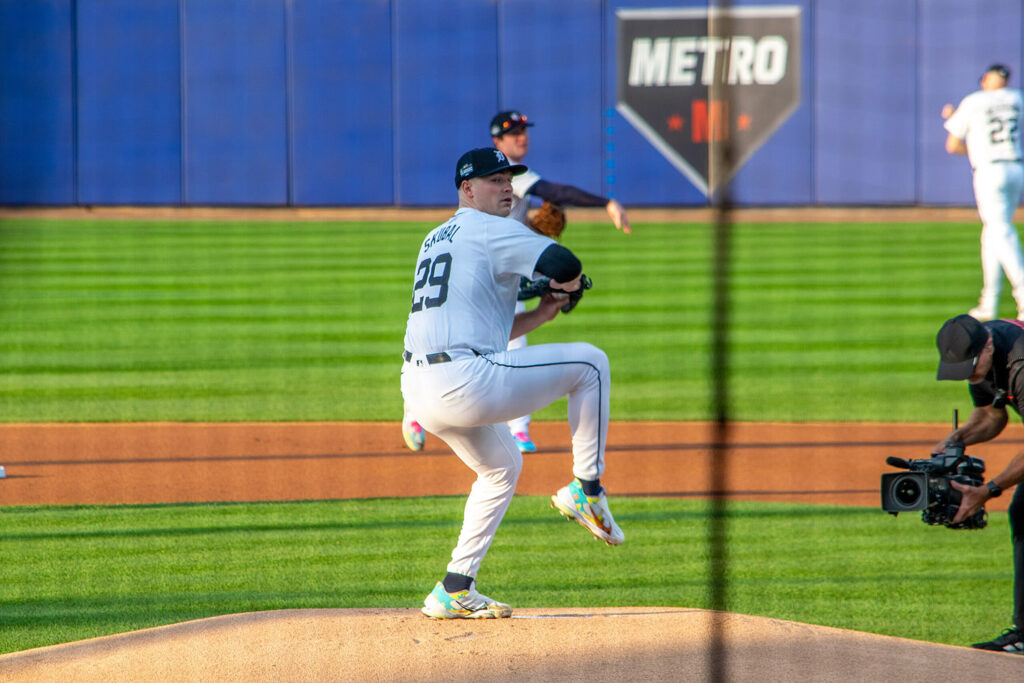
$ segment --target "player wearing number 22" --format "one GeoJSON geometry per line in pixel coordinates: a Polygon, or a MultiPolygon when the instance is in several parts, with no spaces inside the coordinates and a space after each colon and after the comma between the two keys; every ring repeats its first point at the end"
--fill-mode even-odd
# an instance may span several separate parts
{"type": "Polygon", "coordinates": [[[1024,319],[1024,262],[1017,232],[1012,220],[1024,186],[1020,124],[1024,100],[1020,91],[1006,87],[1011,74],[1004,65],[996,64],[988,68],[981,78],[979,90],[966,96],[956,108],[948,104],[943,107],[942,114],[947,132],[946,149],[951,154],[967,155],[973,171],[973,187],[978,211],[983,225],[981,235],[981,253],[983,285],[978,305],[968,313],[981,322],[997,318],[1003,272],[1011,284],[1019,319],[1024,319]]]}
{"type": "Polygon", "coordinates": [[[455,180],[460,206],[452,218],[430,232],[421,244],[414,273],[412,305],[407,322],[401,379],[402,395],[422,426],[443,440],[476,476],[465,506],[463,524],[445,576],[425,599],[422,612],[432,618],[494,618],[511,616],[512,607],[482,595],[476,588],[476,576],[513,496],[524,459],[505,421],[532,412],[566,395],[573,456],[573,481],[552,496],[552,507],[610,545],[622,544],[625,536],[612,517],[600,479],[604,471],[609,409],[610,373],[607,354],[589,343],[543,344],[508,350],[508,341],[554,318],[565,303],[565,295],[548,293],[534,309],[516,315],[515,309],[521,277],[550,276],[553,288],[571,292],[579,290],[583,265],[569,249],[507,217],[512,205],[512,177],[527,170],[525,166],[510,163],[501,151],[482,147],[463,154],[456,166],[455,180]]]}

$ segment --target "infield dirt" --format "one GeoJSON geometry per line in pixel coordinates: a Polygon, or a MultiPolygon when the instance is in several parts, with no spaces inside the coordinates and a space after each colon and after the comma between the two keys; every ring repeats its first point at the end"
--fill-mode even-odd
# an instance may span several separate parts
{"type": "MultiPolygon", "coordinates": [[[[474,476],[437,437],[428,437],[424,451],[413,453],[405,447],[398,424],[390,422],[304,423],[250,423],[0,424],[0,461],[9,476],[0,483],[0,505],[154,503],[301,500],[468,494],[474,476]]],[[[879,506],[879,475],[893,469],[885,465],[885,457],[922,458],[949,429],[949,425],[860,423],[734,423],[729,430],[729,458],[724,464],[728,499],[879,506]]],[[[699,422],[616,422],[609,429],[604,482],[611,496],[707,497],[713,461],[712,426],[699,422]]],[[[526,456],[517,494],[549,495],[572,478],[569,430],[565,422],[535,422],[530,428],[540,451],[526,456]]],[[[987,471],[1000,471],[1024,441],[1003,437],[985,447],[987,471]]],[[[992,501],[992,510],[1007,509],[1009,495],[992,501]]]]}

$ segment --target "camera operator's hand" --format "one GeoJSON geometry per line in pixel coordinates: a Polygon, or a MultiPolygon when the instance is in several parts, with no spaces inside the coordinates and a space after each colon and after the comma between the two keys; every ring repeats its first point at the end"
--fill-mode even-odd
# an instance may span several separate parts
{"type": "Polygon", "coordinates": [[[987,487],[983,486],[973,486],[962,484],[956,481],[950,481],[952,487],[961,492],[962,498],[960,505],[955,516],[952,521],[953,524],[957,524],[969,518],[984,506],[985,502],[990,498],[990,493],[987,487]]]}
{"type": "Polygon", "coordinates": [[[972,411],[967,422],[950,433],[941,441],[934,446],[931,452],[932,456],[944,454],[950,442],[957,442],[966,446],[988,441],[998,436],[1006,425],[1008,420],[1008,415],[1005,407],[996,408],[991,405],[988,406],[976,406],[972,411]]]}

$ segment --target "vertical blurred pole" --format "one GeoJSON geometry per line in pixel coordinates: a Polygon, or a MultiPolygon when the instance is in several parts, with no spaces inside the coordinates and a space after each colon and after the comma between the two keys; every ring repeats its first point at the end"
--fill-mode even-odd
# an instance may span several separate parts
{"type": "MultiPolygon", "coordinates": [[[[729,276],[732,210],[729,180],[734,155],[731,139],[731,120],[734,109],[730,89],[724,81],[728,64],[727,49],[719,55],[708,94],[710,112],[712,101],[725,108],[725,116],[709,122],[709,185],[714,218],[711,327],[712,333],[711,355],[713,432],[711,453],[709,546],[710,568],[709,590],[712,615],[711,641],[708,651],[709,681],[723,683],[729,680],[727,646],[724,633],[728,586],[728,549],[727,545],[728,505],[726,489],[729,458],[729,374],[728,339],[730,304],[729,297],[729,276]],[[726,127],[724,131],[710,128],[723,122],[726,127]]],[[[732,35],[728,0],[718,0],[709,5],[708,36],[727,37],[732,35]]]]}

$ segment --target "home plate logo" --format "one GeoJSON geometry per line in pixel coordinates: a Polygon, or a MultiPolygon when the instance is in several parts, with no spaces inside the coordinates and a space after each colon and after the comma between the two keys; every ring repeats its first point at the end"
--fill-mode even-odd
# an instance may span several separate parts
{"type": "Polygon", "coordinates": [[[630,123],[697,187],[707,196],[728,180],[785,121],[799,105],[801,86],[801,8],[797,6],[767,6],[759,7],[675,9],[617,10],[617,109],[630,123]],[[728,167],[716,168],[713,162],[713,145],[729,143],[732,151],[728,167]]]}

